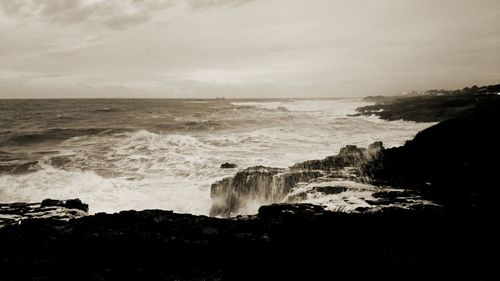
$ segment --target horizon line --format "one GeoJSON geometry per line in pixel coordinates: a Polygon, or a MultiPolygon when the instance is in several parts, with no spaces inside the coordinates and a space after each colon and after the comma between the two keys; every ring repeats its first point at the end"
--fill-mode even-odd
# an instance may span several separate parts
{"type": "Polygon", "coordinates": [[[296,100],[303,99],[301,100],[324,99],[334,99],[363,98],[368,96],[363,96],[351,97],[346,96],[342,97],[254,97],[256,98],[248,97],[224,97],[202,98],[188,97],[184,98],[176,97],[65,97],[67,98],[59,97],[38,97],[6,98],[0,97],[0,100],[90,100],[90,99],[94,100],[98,99],[107,100],[122,100],[126,99],[133,100],[142,100],[146,99],[157,100],[161,99],[182,100],[234,100],[238,99],[265,100],[288,99],[292,99],[296,100]]]}

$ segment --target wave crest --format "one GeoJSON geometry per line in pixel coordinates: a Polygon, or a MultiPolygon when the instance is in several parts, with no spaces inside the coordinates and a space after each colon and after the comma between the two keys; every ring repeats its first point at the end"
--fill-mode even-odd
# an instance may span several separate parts
{"type": "Polygon", "coordinates": [[[146,130],[141,130],[131,134],[122,144],[123,148],[127,149],[150,150],[162,150],[174,148],[197,147],[206,147],[208,146],[196,138],[192,136],[179,134],[159,134],[150,132],[146,130]]]}

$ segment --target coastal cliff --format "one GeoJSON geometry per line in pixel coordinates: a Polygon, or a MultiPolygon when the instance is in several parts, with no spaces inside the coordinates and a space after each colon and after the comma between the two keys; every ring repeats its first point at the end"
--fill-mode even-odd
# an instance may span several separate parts
{"type": "Polygon", "coordinates": [[[361,166],[369,161],[376,158],[384,148],[382,142],[376,142],[365,148],[361,148],[351,145],[345,147],[340,150],[339,154],[335,156],[331,156],[321,160],[312,160],[301,163],[298,163],[287,169],[258,166],[245,169],[236,173],[233,177],[229,177],[215,183],[211,187],[212,206],[210,212],[210,216],[215,216],[230,217],[238,214],[241,209],[245,209],[248,205],[255,204],[260,206],[275,203],[281,203],[299,183],[320,182],[324,182],[334,179],[351,179],[362,181],[362,175],[361,166]]]}
{"type": "Polygon", "coordinates": [[[398,187],[415,189],[423,191],[429,198],[456,210],[498,212],[499,208],[496,201],[499,195],[497,171],[499,166],[500,149],[498,145],[500,140],[496,132],[500,122],[500,99],[480,105],[462,116],[444,121],[420,132],[403,146],[385,150],[374,160],[365,164],[362,169],[367,176],[376,184],[387,184],[398,187]]]}

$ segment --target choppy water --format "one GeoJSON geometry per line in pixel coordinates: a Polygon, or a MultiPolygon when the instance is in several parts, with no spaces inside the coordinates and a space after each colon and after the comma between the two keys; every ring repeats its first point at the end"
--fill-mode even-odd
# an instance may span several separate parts
{"type": "Polygon", "coordinates": [[[241,168],[258,165],[285,167],[301,161],[320,158],[337,153],[342,146],[352,144],[364,146],[381,139],[387,147],[400,145],[430,124],[397,121],[389,122],[373,117],[349,117],[357,107],[368,104],[357,100],[348,99],[326,100],[226,100],[222,99],[204,100],[96,100],[0,100],[0,202],[36,202],[46,198],[65,199],[78,197],[89,204],[92,212],[113,212],[126,209],[145,209],[158,208],[197,214],[207,214],[210,207],[210,184],[223,177],[233,175],[237,169],[220,169],[220,164],[226,162],[235,163],[241,168]]]}

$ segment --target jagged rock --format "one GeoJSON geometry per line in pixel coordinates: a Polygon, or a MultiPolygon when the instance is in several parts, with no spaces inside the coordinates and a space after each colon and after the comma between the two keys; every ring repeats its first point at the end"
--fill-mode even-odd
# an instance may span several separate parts
{"type": "Polygon", "coordinates": [[[296,164],[289,168],[294,169],[323,170],[329,170],[334,169],[338,170],[347,167],[359,167],[365,163],[377,157],[380,152],[384,150],[383,143],[379,141],[372,144],[367,147],[369,148],[360,148],[354,145],[349,145],[340,149],[340,151],[338,155],[326,157],[325,159],[319,160],[311,160],[296,164]]]}
{"type": "Polygon", "coordinates": [[[316,182],[312,181],[311,183],[300,183],[295,186],[288,194],[285,198],[283,202],[293,204],[301,202],[308,199],[313,198],[317,196],[322,196],[342,193],[348,190],[348,188],[343,186],[337,186],[338,182],[328,182],[330,181],[322,182],[316,182]]]}
{"type": "Polygon", "coordinates": [[[78,199],[63,200],[45,199],[41,202],[41,206],[42,208],[47,207],[63,207],[69,209],[75,209],[80,210],[86,212],[88,212],[89,209],[88,204],[83,203],[80,199],[76,198],[78,199]]]}
{"type": "Polygon", "coordinates": [[[348,190],[348,188],[341,186],[316,186],[312,188],[314,189],[312,190],[326,194],[338,194],[344,192],[348,190]]]}
{"type": "Polygon", "coordinates": [[[46,218],[61,220],[69,220],[69,219],[82,217],[88,215],[88,205],[81,202],[80,199],[62,200],[45,199],[40,203],[0,203],[0,227],[8,225],[17,224],[28,219],[48,219],[46,218]]]}
{"type": "Polygon", "coordinates": [[[401,198],[414,197],[418,194],[417,193],[416,191],[408,190],[393,190],[389,191],[379,191],[372,194],[372,197],[375,198],[390,198],[388,199],[397,198],[401,198]]]}
{"type": "Polygon", "coordinates": [[[368,146],[368,150],[372,152],[373,153],[378,153],[384,150],[383,142],[381,141],[376,141],[368,146]]]}
{"type": "Polygon", "coordinates": [[[328,157],[322,160],[313,160],[296,164],[288,169],[264,167],[263,166],[251,167],[239,172],[233,177],[226,178],[212,185],[211,190],[212,206],[210,212],[210,216],[217,216],[230,217],[238,214],[241,209],[245,209],[249,205],[261,205],[282,202],[296,184],[302,182],[308,182],[322,178],[336,178],[340,177],[351,178],[360,178],[361,174],[359,167],[368,161],[377,157],[384,148],[382,142],[375,142],[367,148],[360,148],[356,146],[347,146],[341,149],[338,155],[328,157]]]}
{"type": "Polygon", "coordinates": [[[299,217],[310,216],[317,216],[328,212],[322,206],[311,204],[273,204],[269,205],[261,206],[258,211],[258,217],[265,219],[272,219],[274,220],[286,217],[294,218],[295,219],[299,217]]]}
{"type": "Polygon", "coordinates": [[[251,201],[270,202],[271,194],[272,190],[268,187],[272,186],[273,180],[273,176],[285,170],[283,169],[260,166],[252,167],[239,172],[233,177],[225,178],[211,185],[211,190],[212,206],[210,210],[210,215],[228,217],[232,215],[237,214],[242,205],[251,201]]]}
{"type": "Polygon", "coordinates": [[[291,171],[279,174],[274,178],[273,193],[273,202],[281,202],[283,199],[297,183],[302,182],[307,182],[313,179],[315,179],[324,175],[323,171],[307,170],[301,170],[297,171],[291,171]]]}
{"type": "Polygon", "coordinates": [[[500,98],[495,101],[491,99],[486,103],[479,103],[475,109],[470,111],[464,116],[444,121],[418,133],[413,140],[409,141],[403,146],[384,150],[378,157],[362,165],[361,170],[374,184],[391,186],[408,189],[415,189],[421,191],[424,197],[447,207],[468,212],[471,211],[500,212],[497,202],[500,192],[498,188],[498,165],[496,161],[500,158],[499,139],[495,131],[500,123],[500,98]]]}
{"type": "Polygon", "coordinates": [[[220,168],[223,169],[228,169],[235,168],[239,167],[237,165],[232,163],[226,163],[228,162],[221,164],[220,168]]]}
{"type": "Polygon", "coordinates": [[[258,166],[249,168],[239,172],[233,177],[226,178],[218,182],[214,183],[211,187],[212,206],[210,212],[210,216],[219,216],[228,217],[238,214],[239,210],[250,204],[257,203],[260,205],[280,202],[296,183],[310,180],[324,175],[321,171],[290,171],[286,169],[258,166]]]}

